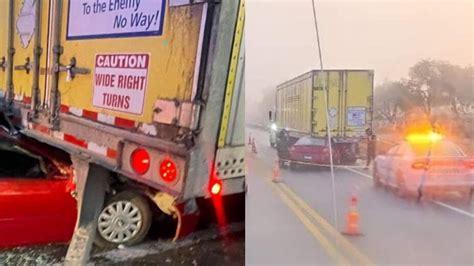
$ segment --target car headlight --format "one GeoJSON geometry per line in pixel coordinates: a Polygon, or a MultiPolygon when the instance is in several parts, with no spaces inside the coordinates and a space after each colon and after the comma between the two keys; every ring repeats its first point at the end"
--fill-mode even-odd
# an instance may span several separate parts
{"type": "Polygon", "coordinates": [[[277,125],[274,123],[272,124],[271,125],[271,129],[274,131],[278,130],[277,129],[277,125]]]}

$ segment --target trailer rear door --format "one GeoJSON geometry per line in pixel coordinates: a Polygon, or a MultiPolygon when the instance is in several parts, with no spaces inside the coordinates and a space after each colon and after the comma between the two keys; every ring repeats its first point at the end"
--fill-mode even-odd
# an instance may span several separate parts
{"type": "MultiPolygon", "coordinates": [[[[102,1],[98,5],[96,0],[71,1],[65,1],[61,9],[62,14],[60,43],[62,47],[60,62],[62,66],[58,84],[62,111],[102,122],[115,121],[129,121],[148,124],[155,122],[191,127],[191,117],[183,118],[183,113],[190,115],[195,109],[193,103],[198,92],[198,82],[207,12],[207,3],[180,5],[178,1],[153,0],[131,1],[102,1]],[[71,66],[83,72],[72,75],[68,70],[71,66]]],[[[52,88],[48,87],[47,100],[52,101],[52,88]]]]}
{"type": "Polygon", "coordinates": [[[8,37],[8,25],[9,27],[8,19],[9,1],[0,1],[0,97],[4,97],[6,89],[7,69],[7,63],[8,55],[7,57],[8,37]]]}
{"type": "Polygon", "coordinates": [[[364,136],[366,128],[371,128],[372,124],[372,109],[373,87],[373,71],[347,71],[344,79],[345,81],[345,93],[343,101],[345,102],[344,107],[345,118],[343,135],[349,137],[360,137],[364,136]]]}
{"type": "Polygon", "coordinates": [[[19,0],[14,1],[13,20],[14,33],[13,36],[13,46],[14,50],[13,71],[12,75],[14,91],[14,99],[19,102],[30,104],[32,101],[33,89],[37,96],[44,94],[44,83],[45,73],[44,68],[41,76],[39,66],[45,64],[45,57],[42,57],[43,51],[47,51],[48,26],[48,22],[51,4],[50,1],[28,0],[23,1],[19,0]],[[35,36],[38,32],[39,36],[35,36]]]}

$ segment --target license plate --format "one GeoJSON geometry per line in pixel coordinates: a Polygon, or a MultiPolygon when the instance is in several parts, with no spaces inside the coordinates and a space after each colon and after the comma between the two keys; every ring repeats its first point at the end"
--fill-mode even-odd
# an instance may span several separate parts
{"type": "Polygon", "coordinates": [[[309,160],[313,159],[312,158],[312,156],[305,155],[304,158],[304,159],[309,160]]]}

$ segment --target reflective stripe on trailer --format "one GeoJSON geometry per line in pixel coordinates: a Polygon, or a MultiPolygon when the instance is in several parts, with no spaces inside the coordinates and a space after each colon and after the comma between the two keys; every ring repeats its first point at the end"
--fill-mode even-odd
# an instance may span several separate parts
{"type": "Polygon", "coordinates": [[[76,116],[103,123],[116,126],[121,128],[128,129],[132,129],[137,127],[138,125],[136,121],[99,113],[97,112],[79,108],[62,105],[61,104],[60,111],[64,113],[68,113],[76,116]]]}
{"type": "Polygon", "coordinates": [[[235,30],[233,46],[230,61],[225,94],[223,110],[222,112],[221,125],[219,132],[218,143],[218,148],[223,148],[225,145],[225,140],[227,135],[228,125],[230,118],[232,99],[234,91],[235,81],[237,73],[238,64],[240,55],[242,42],[244,31],[245,9],[245,1],[241,0],[239,6],[237,17],[237,22],[235,30]]]}
{"type": "Polygon", "coordinates": [[[32,123],[29,123],[28,125],[30,129],[40,132],[44,134],[52,135],[54,138],[59,139],[79,147],[89,150],[93,152],[107,157],[111,159],[116,159],[118,154],[116,149],[114,149],[98,144],[94,142],[88,142],[73,135],[58,131],[51,131],[48,127],[32,123]]]}

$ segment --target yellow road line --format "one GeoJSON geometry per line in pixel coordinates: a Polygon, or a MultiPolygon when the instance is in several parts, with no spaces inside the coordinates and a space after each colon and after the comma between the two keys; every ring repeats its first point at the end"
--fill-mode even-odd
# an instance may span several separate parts
{"type": "MultiPolygon", "coordinates": [[[[350,265],[349,261],[340,253],[338,251],[336,248],[321,232],[310,220],[286,194],[282,191],[280,187],[276,186],[271,186],[279,195],[283,201],[293,212],[297,217],[310,232],[318,241],[325,250],[333,259],[337,261],[338,265],[350,265]]],[[[272,185],[271,181],[264,179],[268,182],[272,185]]]]}
{"type": "Polygon", "coordinates": [[[320,215],[315,211],[294,192],[286,185],[282,183],[278,183],[282,190],[283,190],[304,210],[324,229],[333,237],[335,238],[342,248],[359,261],[363,265],[375,265],[367,256],[360,251],[351,243],[344,237],[328,222],[320,215]]]}

